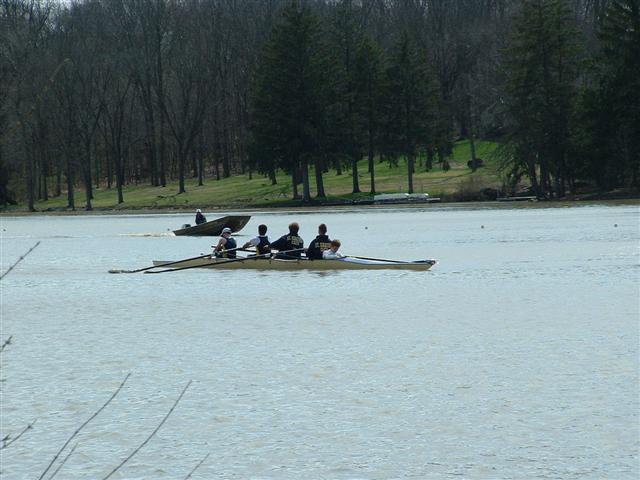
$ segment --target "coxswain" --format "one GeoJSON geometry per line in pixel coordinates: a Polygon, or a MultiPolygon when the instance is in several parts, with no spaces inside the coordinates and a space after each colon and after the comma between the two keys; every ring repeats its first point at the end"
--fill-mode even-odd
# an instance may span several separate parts
{"type": "Polygon", "coordinates": [[[235,251],[237,245],[235,239],[231,237],[232,232],[230,228],[226,227],[222,231],[220,239],[214,250],[214,256],[220,258],[236,258],[236,249],[235,251]]]}
{"type": "Polygon", "coordinates": [[[271,253],[270,242],[268,236],[266,235],[267,231],[267,226],[263,224],[258,226],[258,236],[254,237],[243,245],[243,250],[251,247],[255,247],[256,253],[257,255],[261,255],[271,253]]]}
{"type": "Polygon", "coordinates": [[[307,258],[312,259],[323,259],[323,251],[330,249],[331,245],[331,239],[327,235],[327,228],[325,224],[320,224],[318,227],[318,234],[314,240],[313,239],[306,251],[307,258]]]}
{"type": "Polygon", "coordinates": [[[286,259],[289,258],[301,258],[302,250],[304,246],[304,240],[298,235],[299,229],[299,223],[294,222],[289,225],[289,233],[281,237],[277,240],[271,243],[270,248],[273,250],[277,250],[281,252],[299,249],[299,251],[276,255],[276,258],[286,259]]]}
{"type": "Polygon", "coordinates": [[[344,258],[344,255],[339,252],[338,251],[342,243],[337,239],[331,240],[330,249],[323,251],[322,258],[326,260],[334,260],[344,258]]]}

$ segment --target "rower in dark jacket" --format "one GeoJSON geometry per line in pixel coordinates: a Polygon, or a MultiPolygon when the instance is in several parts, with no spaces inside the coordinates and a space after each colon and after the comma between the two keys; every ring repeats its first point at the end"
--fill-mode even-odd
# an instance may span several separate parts
{"type": "Polygon", "coordinates": [[[318,228],[318,234],[316,238],[311,242],[306,252],[306,256],[310,259],[323,259],[323,251],[327,250],[331,248],[331,239],[327,235],[327,228],[325,224],[320,224],[318,228]]]}
{"type": "Polygon", "coordinates": [[[272,242],[270,246],[272,250],[277,250],[281,252],[297,249],[301,249],[299,251],[283,254],[279,254],[275,257],[284,259],[291,258],[301,258],[301,255],[304,244],[303,239],[298,235],[299,229],[298,223],[294,222],[289,225],[289,234],[284,235],[277,240],[272,242]]]}
{"type": "Polygon", "coordinates": [[[236,250],[237,245],[235,239],[231,237],[232,232],[230,228],[226,227],[222,230],[221,237],[217,245],[214,250],[215,257],[236,258],[236,250]]]}

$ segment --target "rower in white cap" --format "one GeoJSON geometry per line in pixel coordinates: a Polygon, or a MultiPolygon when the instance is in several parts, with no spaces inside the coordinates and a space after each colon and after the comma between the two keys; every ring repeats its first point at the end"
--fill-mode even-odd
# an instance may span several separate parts
{"type": "Polygon", "coordinates": [[[235,240],[232,236],[232,230],[226,226],[222,231],[219,241],[214,250],[215,257],[232,258],[236,258],[236,250],[237,245],[235,240]]]}

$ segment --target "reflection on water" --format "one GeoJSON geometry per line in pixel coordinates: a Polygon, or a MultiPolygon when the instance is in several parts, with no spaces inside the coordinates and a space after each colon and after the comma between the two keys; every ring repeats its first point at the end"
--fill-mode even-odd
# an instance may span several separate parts
{"type": "Polygon", "coordinates": [[[1,266],[3,271],[39,239],[43,243],[2,281],[2,339],[13,334],[14,341],[2,354],[2,434],[17,432],[37,417],[36,427],[2,454],[2,474],[7,480],[38,476],[71,433],[106,401],[128,371],[133,374],[120,394],[77,438],[78,446],[59,474],[60,478],[101,478],[151,434],[189,379],[195,381],[161,431],[122,469],[120,478],[183,478],[208,452],[212,453],[192,478],[636,478],[638,471],[638,207],[607,207],[464,209],[428,208],[256,213],[240,235],[249,239],[264,222],[272,239],[284,234],[289,222],[298,220],[307,245],[319,223],[327,223],[330,235],[341,239],[345,254],[408,260],[436,257],[438,264],[428,272],[382,271],[297,272],[191,270],[155,275],[106,273],[111,268],[134,269],[151,265],[151,260],[188,258],[209,251],[216,239],[177,237],[163,232],[190,220],[189,215],[106,216],[2,218],[1,266]]]}

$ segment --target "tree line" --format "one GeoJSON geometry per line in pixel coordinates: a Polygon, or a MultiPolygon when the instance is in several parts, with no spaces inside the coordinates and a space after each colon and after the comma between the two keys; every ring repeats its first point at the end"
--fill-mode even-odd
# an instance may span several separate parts
{"type": "Polygon", "coordinates": [[[24,198],[32,211],[36,201],[65,193],[69,208],[76,208],[76,189],[83,187],[84,207],[91,210],[94,188],[113,188],[121,204],[125,184],[163,185],[177,179],[179,194],[185,191],[185,178],[218,179],[238,173],[264,174],[275,184],[277,169],[291,174],[294,196],[309,202],[313,183],[318,197],[324,196],[323,174],[331,168],[353,177],[353,192],[375,191],[375,164],[380,161],[408,164],[407,190],[412,192],[415,169],[447,168],[455,139],[470,139],[473,169],[476,165],[474,145],[477,138],[497,138],[503,173],[513,186],[526,178],[540,198],[561,197],[588,181],[603,190],[638,185],[640,122],[640,0],[73,0],[0,0],[0,201],[5,204],[24,198]],[[367,157],[368,186],[360,185],[358,161],[367,157]]]}

